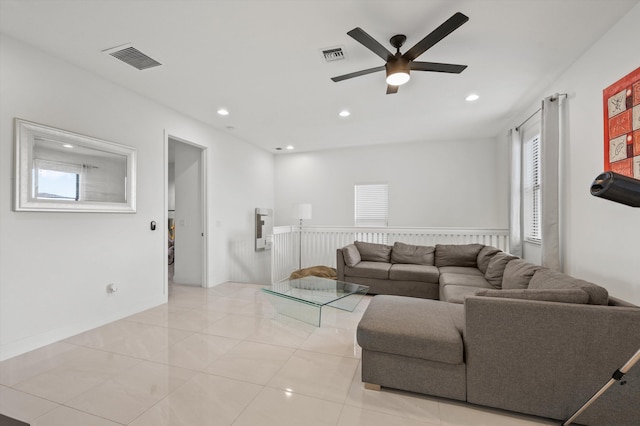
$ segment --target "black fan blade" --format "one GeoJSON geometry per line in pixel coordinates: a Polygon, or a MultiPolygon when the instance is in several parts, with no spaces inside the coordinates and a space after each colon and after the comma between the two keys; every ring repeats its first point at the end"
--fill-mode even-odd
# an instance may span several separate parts
{"type": "Polygon", "coordinates": [[[382,45],[362,29],[358,27],[346,33],[350,36],[384,60],[389,62],[395,56],[390,52],[382,45]]]}
{"type": "Polygon", "coordinates": [[[385,70],[385,66],[380,66],[378,67],[372,68],[339,76],[330,78],[335,82],[337,82],[356,77],[376,72],[385,70]]]}
{"type": "Polygon", "coordinates": [[[386,94],[393,94],[397,93],[399,86],[395,85],[387,85],[387,89],[386,94]]]}
{"type": "Polygon", "coordinates": [[[440,41],[470,19],[467,16],[459,12],[457,12],[451,17],[437,28],[425,37],[410,49],[402,55],[402,57],[411,61],[413,60],[440,41]]]}
{"type": "Polygon", "coordinates": [[[423,62],[414,61],[410,63],[410,68],[411,70],[436,72],[451,73],[459,74],[468,67],[465,65],[461,65],[441,63],[423,62]]]}

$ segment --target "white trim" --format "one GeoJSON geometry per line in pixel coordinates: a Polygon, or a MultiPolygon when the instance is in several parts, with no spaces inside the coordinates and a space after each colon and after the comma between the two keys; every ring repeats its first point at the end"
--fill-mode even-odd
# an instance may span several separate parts
{"type": "MultiPolygon", "coordinates": [[[[166,129],[164,131],[164,197],[163,228],[166,232],[166,225],[168,221],[168,153],[169,139],[192,146],[201,150],[200,164],[201,168],[200,176],[201,182],[201,205],[202,235],[202,269],[201,274],[202,278],[201,287],[205,288],[209,287],[208,264],[209,234],[208,223],[208,192],[207,179],[208,175],[207,146],[175,136],[166,129]]],[[[164,247],[164,287],[168,295],[168,248],[165,240],[164,247]]]]}

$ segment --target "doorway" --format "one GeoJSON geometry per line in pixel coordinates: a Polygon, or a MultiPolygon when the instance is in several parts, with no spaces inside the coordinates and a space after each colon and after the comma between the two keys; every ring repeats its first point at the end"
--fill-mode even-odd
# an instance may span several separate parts
{"type": "Polygon", "coordinates": [[[167,268],[167,285],[176,284],[190,285],[207,287],[206,248],[207,248],[205,234],[207,213],[206,190],[206,171],[205,148],[172,136],[167,136],[167,152],[166,177],[167,210],[168,251],[166,268],[167,268]]]}

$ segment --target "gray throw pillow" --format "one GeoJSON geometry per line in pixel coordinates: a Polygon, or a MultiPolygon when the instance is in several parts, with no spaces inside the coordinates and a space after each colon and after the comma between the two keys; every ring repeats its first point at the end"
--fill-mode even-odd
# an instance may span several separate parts
{"type": "Polygon", "coordinates": [[[503,275],[505,268],[509,262],[518,258],[515,256],[509,255],[503,252],[500,252],[493,256],[489,262],[485,274],[485,278],[494,288],[501,289],[502,287],[503,275]]]}
{"type": "Polygon", "coordinates": [[[413,245],[396,242],[393,246],[391,253],[391,262],[394,263],[405,264],[434,265],[434,257],[435,247],[431,246],[425,246],[413,245]]]}
{"type": "Polygon", "coordinates": [[[477,259],[477,267],[483,274],[485,273],[490,260],[494,256],[502,250],[492,246],[484,246],[478,254],[477,259]]]}
{"type": "Polygon", "coordinates": [[[435,266],[439,267],[444,266],[452,266],[477,267],[477,257],[480,251],[485,246],[481,244],[471,244],[449,245],[437,244],[435,250],[435,266]]]}
{"type": "Polygon", "coordinates": [[[528,288],[530,282],[535,272],[543,267],[532,264],[522,259],[516,259],[509,262],[506,266],[504,270],[503,276],[502,289],[524,289],[528,288]]]}
{"type": "Polygon", "coordinates": [[[512,290],[487,290],[477,293],[478,296],[529,300],[555,302],[579,304],[587,304],[589,300],[589,295],[584,291],[580,289],[556,289],[540,290],[518,289],[512,290]]]}
{"type": "Polygon", "coordinates": [[[361,257],[360,253],[357,248],[354,244],[351,244],[343,247],[342,251],[346,266],[353,267],[361,261],[361,257]]]}
{"type": "Polygon", "coordinates": [[[392,247],[387,245],[355,241],[354,243],[358,250],[363,261],[384,262],[390,263],[390,260],[392,247]]]}

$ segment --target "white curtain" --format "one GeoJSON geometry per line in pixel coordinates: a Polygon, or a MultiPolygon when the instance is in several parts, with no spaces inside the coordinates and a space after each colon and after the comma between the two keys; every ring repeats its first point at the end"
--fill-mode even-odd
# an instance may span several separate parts
{"type": "Polygon", "coordinates": [[[544,99],[542,103],[542,124],[540,145],[541,165],[541,237],[542,241],[541,254],[541,260],[542,266],[557,270],[562,270],[560,222],[560,157],[561,131],[562,125],[561,120],[563,103],[561,95],[555,94],[544,99]]]}
{"type": "Polygon", "coordinates": [[[522,219],[521,183],[522,175],[521,171],[522,165],[522,156],[521,152],[522,148],[520,133],[515,129],[510,129],[508,133],[507,140],[509,151],[511,168],[510,172],[509,201],[510,205],[509,218],[509,252],[514,255],[519,257],[523,256],[522,244],[523,240],[522,219]]]}

